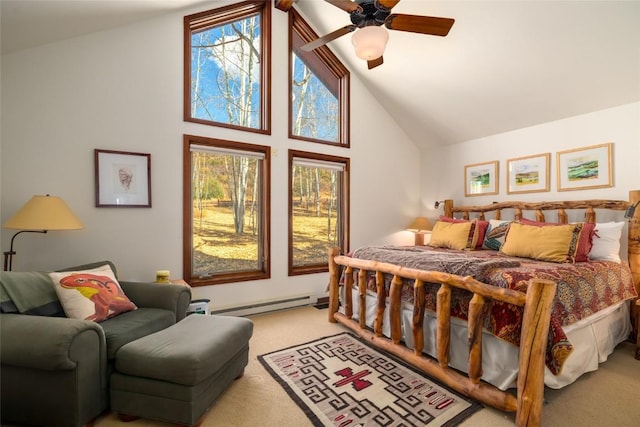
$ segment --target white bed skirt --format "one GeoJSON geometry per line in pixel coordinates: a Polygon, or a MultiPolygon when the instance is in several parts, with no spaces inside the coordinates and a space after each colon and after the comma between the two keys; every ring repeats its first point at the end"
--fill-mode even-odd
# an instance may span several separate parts
{"type": "MultiPolygon", "coordinates": [[[[566,361],[560,374],[555,376],[545,366],[545,385],[551,388],[558,389],[570,384],[583,374],[598,369],[599,363],[605,362],[617,345],[627,339],[632,329],[628,301],[607,308],[567,327],[563,328],[574,349],[566,361]]],[[[483,380],[503,390],[516,387],[519,348],[484,331],[483,336],[483,380]]],[[[468,357],[468,346],[466,322],[456,318],[451,318],[450,366],[467,373],[468,357]]],[[[425,338],[423,351],[433,357],[436,353],[436,328],[437,324],[435,313],[426,311],[424,324],[425,338]]],[[[413,338],[411,330],[413,308],[411,304],[402,304],[402,329],[403,339],[407,347],[413,348],[413,338]]],[[[366,325],[372,328],[377,308],[377,298],[375,294],[367,293],[366,325]]],[[[354,319],[359,320],[359,302],[357,290],[353,289],[353,306],[354,319]]],[[[387,309],[384,314],[383,327],[383,335],[390,337],[390,328],[387,309]]]]}

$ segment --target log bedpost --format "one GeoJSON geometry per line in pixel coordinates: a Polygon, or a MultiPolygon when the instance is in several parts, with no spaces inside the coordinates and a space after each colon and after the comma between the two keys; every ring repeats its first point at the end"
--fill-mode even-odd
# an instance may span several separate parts
{"type": "Polygon", "coordinates": [[[453,200],[451,199],[446,199],[444,202],[444,216],[451,218],[453,218],[453,200]]]}
{"type": "MultiPolygon", "coordinates": [[[[640,295],[640,205],[638,205],[635,210],[633,217],[629,219],[628,240],[628,259],[631,269],[635,287],[640,295]]],[[[640,203],[640,190],[633,190],[629,192],[629,202],[631,206],[640,203]]]]}
{"type": "MultiPolygon", "coordinates": [[[[628,260],[630,267],[635,288],[640,296],[640,190],[633,190],[629,192],[629,200],[630,206],[634,206],[638,204],[635,209],[634,214],[629,220],[628,229],[628,260]]],[[[635,355],[636,359],[640,360],[640,305],[631,303],[631,313],[635,330],[636,344],[636,350],[635,355]]]]}
{"type": "Polygon", "coordinates": [[[531,427],[540,426],[542,409],[544,398],[544,381],[545,355],[553,300],[556,292],[556,283],[546,280],[532,278],[527,289],[519,351],[519,371],[517,383],[517,404],[516,425],[520,427],[526,426],[531,427]]]}

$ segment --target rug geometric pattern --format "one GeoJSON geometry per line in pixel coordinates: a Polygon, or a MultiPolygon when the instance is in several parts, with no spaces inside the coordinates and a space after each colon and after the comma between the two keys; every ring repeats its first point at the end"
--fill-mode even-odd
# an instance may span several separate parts
{"type": "Polygon", "coordinates": [[[407,427],[411,426],[448,427],[455,426],[482,407],[479,403],[450,390],[391,356],[378,351],[351,334],[343,333],[267,354],[258,357],[262,364],[304,411],[315,426],[337,426],[341,427],[372,426],[382,426],[407,427]]]}

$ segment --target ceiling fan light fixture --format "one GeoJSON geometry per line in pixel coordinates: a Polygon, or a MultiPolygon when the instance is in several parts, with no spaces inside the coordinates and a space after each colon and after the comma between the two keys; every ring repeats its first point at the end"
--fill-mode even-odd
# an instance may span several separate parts
{"type": "Polygon", "coordinates": [[[383,55],[389,36],[388,31],[380,26],[372,25],[361,28],[354,32],[351,39],[355,49],[356,56],[359,58],[367,61],[379,58],[383,55]]]}

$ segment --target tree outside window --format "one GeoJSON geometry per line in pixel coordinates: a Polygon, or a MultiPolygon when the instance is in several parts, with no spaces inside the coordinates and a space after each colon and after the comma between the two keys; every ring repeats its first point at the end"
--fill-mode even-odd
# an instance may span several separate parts
{"type": "Polygon", "coordinates": [[[185,167],[184,212],[185,216],[184,245],[184,276],[193,286],[268,278],[270,272],[268,253],[269,231],[269,147],[185,135],[184,147],[185,167]]]}
{"type": "Polygon", "coordinates": [[[295,10],[291,8],[289,12],[290,32],[290,112],[289,116],[290,126],[289,134],[290,138],[349,147],[349,96],[349,72],[325,45],[308,53],[302,50],[301,46],[317,38],[317,35],[295,10]]]}
{"type": "Polygon", "coordinates": [[[290,150],[289,155],[289,275],[305,274],[328,271],[327,250],[331,247],[337,246],[346,251],[348,247],[349,201],[349,159],[347,158],[290,150]]]}
{"type": "Polygon", "coordinates": [[[270,2],[258,1],[240,3],[185,17],[185,120],[270,134],[270,118],[268,94],[270,85],[270,2]]]}

